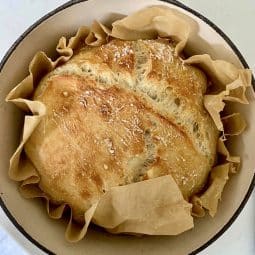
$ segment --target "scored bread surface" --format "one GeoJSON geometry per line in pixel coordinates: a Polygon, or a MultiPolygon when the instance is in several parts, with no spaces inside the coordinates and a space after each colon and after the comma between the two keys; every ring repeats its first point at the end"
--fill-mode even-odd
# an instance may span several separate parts
{"type": "Polygon", "coordinates": [[[164,39],[151,40],[123,41],[115,39],[100,47],[87,46],[77,50],[71,60],[57,68],[42,79],[32,99],[44,102],[47,112],[25,146],[26,153],[40,175],[40,188],[54,201],[58,203],[63,202],[68,203],[73,210],[74,218],[78,221],[83,221],[85,211],[102,196],[104,192],[115,186],[128,184],[164,175],[171,174],[182,192],[185,200],[202,189],[215,160],[218,133],[212,120],[203,106],[203,98],[207,85],[207,80],[204,74],[198,69],[183,63],[182,59],[174,55],[174,43],[164,39]]]}

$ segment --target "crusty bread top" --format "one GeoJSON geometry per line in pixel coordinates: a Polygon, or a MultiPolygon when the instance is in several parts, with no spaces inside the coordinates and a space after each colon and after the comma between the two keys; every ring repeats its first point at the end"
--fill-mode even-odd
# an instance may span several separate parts
{"type": "Polygon", "coordinates": [[[46,105],[47,113],[25,146],[26,153],[37,169],[41,177],[40,186],[53,200],[66,202],[74,209],[74,217],[81,222],[83,213],[107,190],[114,186],[126,184],[171,173],[186,199],[201,189],[215,160],[216,144],[218,133],[213,122],[203,107],[203,95],[206,90],[206,77],[201,71],[194,67],[183,64],[182,60],[174,55],[174,43],[164,39],[152,40],[124,41],[115,39],[100,47],[85,47],[76,52],[72,59],[65,64],[57,68],[42,79],[34,95],[34,100],[39,100],[46,105]]]}

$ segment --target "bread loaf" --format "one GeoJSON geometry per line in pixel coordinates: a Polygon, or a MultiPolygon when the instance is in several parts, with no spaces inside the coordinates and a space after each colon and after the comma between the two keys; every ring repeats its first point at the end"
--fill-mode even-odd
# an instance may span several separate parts
{"type": "Polygon", "coordinates": [[[215,161],[218,132],[212,120],[203,106],[203,96],[207,87],[207,79],[203,72],[196,68],[183,63],[182,59],[174,54],[175,43],[165,39],[129,41],[115,39],[99,47],[87,46],[79,49],[69,61],[43,77],[32,98],[45,104],[47,112],[25,146],[25,152],[38,171],[40,178],[39,187],[56,203],[65,202],[72,208],[74,218],[78,221],[83,221],[85,211],[102,196],[104,192],[115,186],[128,184],[164,175],[171,174],[180,188],[185,199],[201,190],[215,161]]]}

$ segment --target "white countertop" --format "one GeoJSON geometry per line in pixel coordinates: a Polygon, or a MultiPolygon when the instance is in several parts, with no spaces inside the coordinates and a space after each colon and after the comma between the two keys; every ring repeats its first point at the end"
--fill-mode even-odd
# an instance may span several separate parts
{"type": "MultiPolygon", "coordinates": [[[[255,0],[249,0],[236,1],[230,0],[181,0],[182,3],[198,11],[212,21],[226,33],[236,45],[246,59],[252,70],[255,71],[255,35],[254,31],[255,21],[255,0]]],[[[0,2],[0,60],[12,44],[28,27],[45,14],[67,1],[63,0],[10,0],[6,1],[2,0],[0,2]]],[[[237,219],[229,229],[215,242],[206,249],[199,254],[201,255],[229,254],[255,255],[255,195],[254,191],[247,204],[237,219]]],[[[0,255],[9,255],[16,254],[20,255],[35,254],[35,255],[43,253],[34,247],[19,233],[8,219],[0,208],[0,255]],[[12,235],[17,236],[17,242],[12,239],[12,235]]]]}

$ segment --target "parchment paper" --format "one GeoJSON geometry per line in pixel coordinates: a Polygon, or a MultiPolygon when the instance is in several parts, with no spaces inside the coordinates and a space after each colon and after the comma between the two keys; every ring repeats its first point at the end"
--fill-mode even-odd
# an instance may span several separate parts
{"type": "MultiPolygon", "coordinates": [[[[81,226],[74,223],[72,217],[72,211],[70,210],[70,217],[65,236],[68,241],[75,242],[83,238],[91,221],[103,227],[113,233],[127,233],[157,235],[177,235],[193,227],[193,218],[191,214],[202,217],[205,213],[204,208],[209,210],[210,215],[214,216],[224,187],[229,177],[229,174],[237,171],[240,161],[240,157],[231,155],[224,143],[229,136],[238,135],[243,131],[246,125],[241,115],[234,112],[222,118],[220,114],[229,101],[245,104],[249,103],[245,95],[246,88],[251,85],[251,70],[239,69],[230,63],[220,60],[212,60],[209,55],[196,55],[184,60],[185,64],[199,65],[211,79],[213,84],[209,89],[210,93],[204,96],[204,105],[211,116],[222,135],[219,139],[217,151],[225,160],[219,165],[214,167],[211,171],[207,186],[202,194],[197,194],[191,198],[190,203],[184,199],[178,186],[170,175],[119,187],[114,187],[103,195],[100,200],[96,203],[84,214],[85,224],[81,226]]],[[[85,26],[80,28],[74,37],[68,41],[65,37],[61,37],[56,48],[59,56],[54,62],[42,52],[38,52],[34,57],[29,66],[29,75],[10,92],[6,100],[12,102],[28,114],[25,118],[24,128],[20,144],[10,161],[9,177],[13,180],[21,182],[20,190],[23,195],[28,198],[42,197],[46,202],[47,215],[55,219],[61,218],[65,209],[68,205],[51,201],[47,195],[38,186],[40,179],[36,169],[27,158],[23,150],[24,145],[46,112],[45,106],[41,103],[30,99],[40,80],[43,76],[58,66],[68,61],[72,56],[75,49],[85,45],[98,46],[107,42],[110,37],[120,38],[124,40],[153,39],[159,37],[166,37],[174,39],[178,42],[174,53],[178,55],[183,50],[189,38],[190,28],[188,23],[175,12],[166,7],[158,6],[152,6],[139,11],[113,23],[111,30],[96,20],[90,28],[85,26]]]]}

